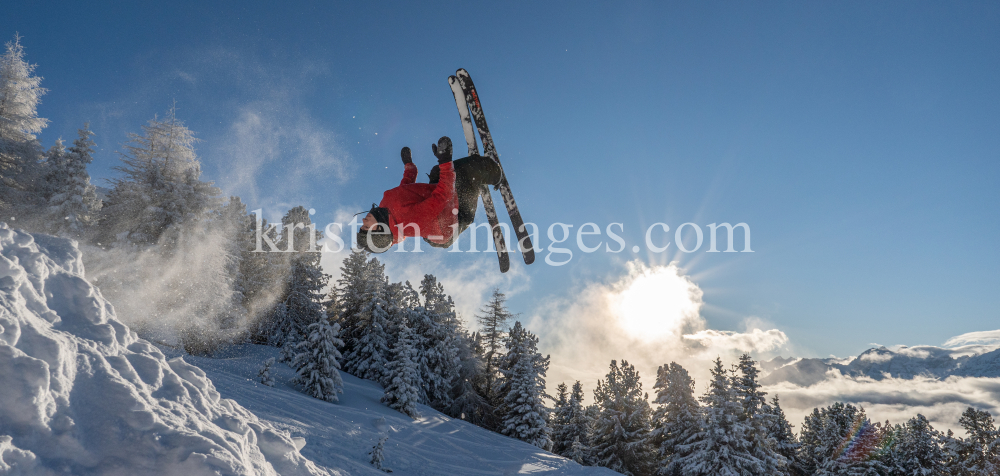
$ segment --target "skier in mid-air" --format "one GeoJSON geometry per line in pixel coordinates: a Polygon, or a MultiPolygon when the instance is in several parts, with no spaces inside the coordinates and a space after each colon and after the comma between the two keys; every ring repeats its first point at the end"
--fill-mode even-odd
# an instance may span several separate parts
{"type": "Polygon", "coordinates": [[[497,185],[503,179],[503,173],[499,165],[492,159],[478,155],[473,155],[452,161],[452,142],[446,135],[430,146],[438,162],[429,175],[429,183],[416,183],[418,171],[412,160],[410,149],[404,146],[400,152],[405,171],[400,185],[385,192],[380,203],[372,208],[364,218],[357,234],[358,247],[374,253],[386,252],[392,245],[402,242],[406,237],[421,237],[433,247],[449,247],[474,220],[482,185],[497,185]]]}

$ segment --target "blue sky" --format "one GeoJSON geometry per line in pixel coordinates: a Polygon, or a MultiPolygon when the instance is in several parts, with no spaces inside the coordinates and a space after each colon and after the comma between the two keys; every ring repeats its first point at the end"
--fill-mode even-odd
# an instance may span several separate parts
{"type": "Polygon", "coordinates": [[[299,203],[317,210],[316,220],[325,223],[367,207],[400,179],[399,147],[412,146],[416,163],[426,171],[434,163],[428,145],[443,134],[461,142],[461,131],[446,77],[462,66],[474,76],[507,174],[525,219],[545,227],[552,223],[623,222],[628,246],[641,242],[650,224],[745,222],[751,226],[753,253],[578,253],[568,265],[551,268],[540,261],[526,269],[515,255],[511,277],[498,282],[492,255],[442,252],[384,255],[391,269],[413,269],[434,259],[433,270],[473,269],[461,279],[499,284],[512,293],[511,308],[529,314],[555,299],[571,299],[590,284],[616,282],[632,258],[653,265],[675,260],[704,293],[702,313],[711,329],[742,331],[749,316],[783,331],[801,355],[855,355],[871,344],[939,344],[960,333],[996,328],[1000,311],[998,236],[1000,148],[1000,5],[987,2],[774,2],[751,4],[720,2],[581,3],[577,2],[378,2],[175,2],[156,4],[132,2],[18,2],[3,7],[0,34],[6,42],[17,32],[47,89],[39,113],[53,122],[40,136],[46,146],[90,121],[100,148],[90,172],[97,179],[112,177],[119,144],[176,99],[179,117],[197,134],[206,177],[273,216],[299,203]]]}

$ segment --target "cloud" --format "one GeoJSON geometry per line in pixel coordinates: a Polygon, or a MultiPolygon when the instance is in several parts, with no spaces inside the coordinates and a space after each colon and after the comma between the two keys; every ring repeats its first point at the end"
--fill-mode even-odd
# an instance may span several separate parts
{"type": "Polygon", "coordinates": [[[957,347],[969,345],[1000,346],[1000,330],[993,330],[991,331],[980,331],[967,333],[956,336],[949,339],[944,343],[943,347],[957,347]]]}
{"type": "Polygon", "coordinates": [[[588,390],[593,389],[597,380],[603,378],[612,359],[629,361],[640,372],[645,391],[651,392],[657,366],[674,361],[684,366],[695,377],[699,394],[707,384],[711,361],[720,356],[728,365],[744,352],[763,353],[785,348],[788,337],[778,329],[761,329],[762,320],[749,316],[744,323],[746,332],[711,330],[699,311],[703,304],[701,289],[674,264],[650,267],[635,260],[629,264],[624,275],[610,283],[590,283],[565,298],[553,301],[531,315],[527,327],[540,336],[540,351],[551,354],[552,358],[547,380],[551,389],[560,382],[580,380],[588,390]]]}
{"type": "Polygon", "coordinates": [[[910,379],[887,378],[880,380],[863,377],[854,378],[843,376],[838,370],[829,371],[827,379],[807,387],[800,387],[790,383],[782,383],[764,388],[770,395],[779,395],[781,406],[798,432],[805,417],[815,408],[828,406],[836,402],[850,403],[864,408],[869,418],[875,421],[889,421],[894,424],[904,422],[919,413],[928,418],[936,429],[943,432],[949,429],[962,436],[965,432],[958,423],[961,413],[970,406],[990,411],[994,415],[1000,415],[1000,378],[949,377],[943,380],[921,377],[910,379]]]}

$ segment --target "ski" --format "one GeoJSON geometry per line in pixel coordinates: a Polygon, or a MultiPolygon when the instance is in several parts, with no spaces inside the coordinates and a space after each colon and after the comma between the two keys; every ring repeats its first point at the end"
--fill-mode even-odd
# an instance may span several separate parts
{"type": "MultiPolygon", "coordinates": [[[[487,185],[482,185],[480,192],[486,214],[490,225],[499,263],[500,270],[503,274],[508,271],[510,266],[509,256],[503,235],[489,189],[487,185]]],[[[453,93],[460,116],[467,145],[469,155],[478,155],[478,148],[467,102],[463,91],[457,77],[449,76],[448,81],[453,93]]]]}
{"type": "MultiPolygon", "coordinates": [[[[474,84],[469,74],[463,67],[456,71],[456,76],[465,94],[465,100],[469,108],[482,142],[484,155],[491,158],[503,169],[489,131],[478,95],[474,84]]],[[[514,198],[505,174],[497,188],[500,192],[509,215],[518,241],[518,247],[526,264],[531,264],[534,260],[534,252],[529,235],[514,198]]]]}

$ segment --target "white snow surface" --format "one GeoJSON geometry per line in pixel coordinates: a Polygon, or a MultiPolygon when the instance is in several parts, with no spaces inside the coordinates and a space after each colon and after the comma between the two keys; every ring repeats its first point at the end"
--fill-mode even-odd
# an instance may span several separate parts
{"type": "Polygon", "coordinates": [[[283,363],[272,367],[275,387],[262,386],[255,377],[265,359],[279,356],[276,348],[249,345],[232,347],[212,358],[193,357],[168,348],[160,349],[139,338],[115,317],[113,308],[85,278],[80,252],[71,240],[13,230],[0,222],[0,475],[134,475],[331,475],[386,474],[371,466],[369,453],[381,436],[386,436],[383,467],[401,475],[603,475],[618,474],[604,468],[582,466],[524,443],[448,417],[421,404],[422,418],[414,420],[379,403],[384,390],[376,383],[344,374],[344,394],[336,405],[301,394],[291,383],[295,373],[283,363]]]}
{"type": "Polygon", "coordinates": [[[330,473],[304,458],[297,450],[297,442],[286,432],[263,422],[231,399],[223,399],[203,371],[179,357],[168,359],[159,349],[139,338],[115,317],[113,308],[85,278],[81,255],[74,241],[40,234],[29,234],[0,223],[0,474],[149,475],[324,475],[330,473]]]}

